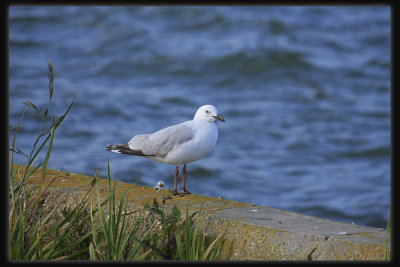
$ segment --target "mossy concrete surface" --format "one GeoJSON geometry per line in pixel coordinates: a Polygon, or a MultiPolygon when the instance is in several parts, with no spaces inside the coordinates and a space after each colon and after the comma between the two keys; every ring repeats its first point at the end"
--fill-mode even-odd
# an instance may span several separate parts
{"type": "MultiPolygon", "coordinates": [[[[167,190],[163,189],[157,191],[150,187],[138,186],[120,182],[116,182],[116,198],[118,199],[124,192],[130,188],[127,196],[130,203],[137,205],[152,202],[155,198],[159,203],[167,196],[173,197],[166,200],[166,204],[171,207],[175,205],[182,211],[187,210],[198,219],[200,230],[204,231],[209,235],[216,235],[224,234],[225,240],[220,258],[222,260],[384,260],[386,229],[381,229],[339,222],[308,216],[286,211],[229,200],[203,196],[193,194],[182,197],[174,196],[167,190]]],[[[49,192],[56,194],[53,199],[63,199],[63,194],[68,195],[84,196],[92,186],[93,177],[67,172],[57,171],[48,169],[43,183],[44,187],[52,181],[49,192]]],[[[29,184],[39,184],[42,180],[42,170],[40,169],[25,182],[29,184]]],[[[98,179],[97,185],[101,194],[106,195],[108,188],[108,179],[98,179]]],[[[25,168],[14,164],[13,168],[17,173],[14,181],[18,181],[25,168]]],[[[182,212],[183,217],[186,212],[182,212]]]]}

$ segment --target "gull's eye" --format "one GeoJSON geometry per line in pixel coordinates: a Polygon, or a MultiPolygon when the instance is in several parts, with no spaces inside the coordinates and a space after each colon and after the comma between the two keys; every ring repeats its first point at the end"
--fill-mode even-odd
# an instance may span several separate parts
{"type": "Polygon", "coordinates": [[[211,112],[208,110],[204,111],[208,114],[211,112]]]}

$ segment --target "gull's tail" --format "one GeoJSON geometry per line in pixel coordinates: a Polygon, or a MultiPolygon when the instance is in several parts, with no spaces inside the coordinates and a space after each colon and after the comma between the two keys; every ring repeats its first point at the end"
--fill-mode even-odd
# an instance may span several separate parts
{"type": "Polygon", "coordinates": [[[134,155],[141,156],[148,156],[144,154],[143,153],[141,150],[133,150],[129,148],[128,144],[122,144],[120,145],[107,145],[106,150],[117,153],[124,154],[134,155]]]}

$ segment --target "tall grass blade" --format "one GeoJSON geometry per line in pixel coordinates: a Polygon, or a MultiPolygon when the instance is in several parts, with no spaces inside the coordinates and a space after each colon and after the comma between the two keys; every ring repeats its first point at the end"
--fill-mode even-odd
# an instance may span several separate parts
{"type": "Polygon", "coordinates": [[[175,232],[175,237],[177,249],[177,255],[178,259],[184,259],[184,255],[183,250],[182,243],[180,235],[180,232],[178,228],[175,232]]]}
{"type": "Polygon", "coordinates": [[[89,249],[89,259],[92,260],[97,260],[95,253],[95,250],[92,242],[90,242],[89,249]]]}
{"type": "MultiPolygon", "coordinates": [[[[221,238],[222,240],[223,235],[222,234],[220,235],[212,242],[204,253],[202,257],[203,260],[211,259],[211,257],[209,257],[210,252],[212,251],[217,243],[218,242],[219,242],[221,238]]],[[[220,244],[221,246],[219,247],[222,247],[222,243],[220,244]]]]}
{"type": "Polygon", "coordinates": [[[47,168],[48,162],[52,148],[56,126],[55,121],[56,123],[55,116],[53,116],[52,121],[52,125],[50,133],[50,143],[49,143],[47,151],[43,165],[42,172],[42,181],[46,180],[45,179],[47,168]]]}
{"type": "Polygon", "coordinates": [[[191,237],[190,233],[190,229],[188,213],[188,209],[186,209],[185,226],[185,238],[186,250],[186,255],[185,259],[187,260],[191,258],[190,253],[191,253],[190,246],[190,237],[191,237]]]}
{"type": "Polygon", "coordinates": [[[388,219],[386,232],[385,243],[384,256],[384,260],[390,260],[391,255],[390,254],[390,228],[391,230],[390,221],[390,209],[388,212],[388,219]]]}
{"type": "Polygon", "coordinates": [[[100,219],[101,221],[101,226],[103,230],[106,240],[108,255],[112,255],[111,238],[109,228],[106,221],[105,217],[100,200],[100,197],[98,187],[96,183],[97,197],[97,201],[100,219]]]}
{"type": "Polygon", "coordinates": [[[18,133],[19,129],[23,119],[26,112],[27,108],[25,108],[22,114],[19,122],[15,130],[12,141],[12,145],[11,149],[12,149],[10,160],[11,158],[10,169],[10,173],[14,173],[13,170],[13,152],[15,148],[15,143],[16,137],[18,133]]]}
{"type": "Polygon", "coordinates": [[[28,108],[25,108],[22,114],[19,122],[15,130],[12,141],[11,154],[10,161],[9,180],[9,184],[11,188],[11,194],[12,206],[15,207],[15,197],[14,193],[15,191],[13,183],[16,172],[17,174],[18,168],[14,173],[13,164],[14,166],[13,158],[14,160],[15,141],[21,124],[27,109],[28,108]]]}
{"type": "Polygon", "coordinates": [[[197,220],[195,230],[193,234],[192,241],[192,259],[194,260],[198,260],[198,227],[199,223],[198,222],[198,218],[197,220]]]}

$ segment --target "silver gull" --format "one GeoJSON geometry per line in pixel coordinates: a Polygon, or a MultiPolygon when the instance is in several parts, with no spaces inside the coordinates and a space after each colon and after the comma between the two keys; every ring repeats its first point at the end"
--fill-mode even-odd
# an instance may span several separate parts
{"type": "Polygon", "coordinates": [[[176,165],[175,172],[175,176],[173,192],[177,194],[177,182],[179,165],[184,164],[182,176],[182,183],[181,192],[177,195],[182,195],[191,194],[186,189],[185,185],[186,181],[186,164],[197,160],[207,155],[213,150],[218,138],[218,131],[214,121],[218,120],[225,122],[224,118],[219,114],[216,108],[212,105],[202,105],[197,111],[193,119],[188,121],[165,128],[150,134],[142,134],[134,136],[127,144],[113,145],[107,145],[107,150],[113,152],[146,157],[154,161],[176,165]]]}

